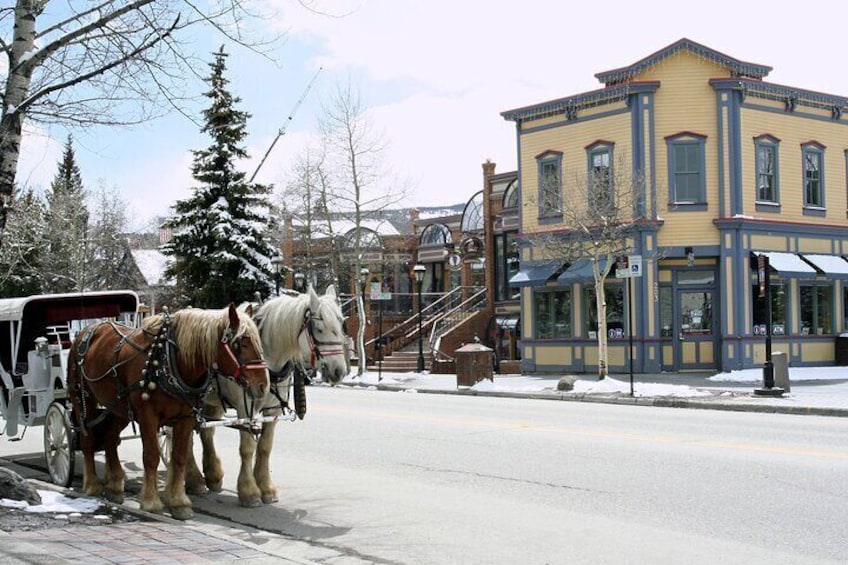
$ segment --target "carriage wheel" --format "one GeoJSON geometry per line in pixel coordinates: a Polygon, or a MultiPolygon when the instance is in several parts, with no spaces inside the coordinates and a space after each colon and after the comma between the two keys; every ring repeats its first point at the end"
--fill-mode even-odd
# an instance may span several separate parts
{"type": "Polygon", "coordinates": [[[51,480],[54,484],[64,487],[70,487],[73,481],[75,461],[74,440],[74,432],[70,419],[70,413],[62,402],[54,401],[49,406],[46,413],[44,425],[44,449],[47,465],[47,469],[51,480]]]}
{"type": "Polygon", "coordinates": [[[165,426],[160,429],[159,441],[160,459],[166,468],[169,466],[171,457],[172,443],[172,428],[169,426],[165,426]]]}

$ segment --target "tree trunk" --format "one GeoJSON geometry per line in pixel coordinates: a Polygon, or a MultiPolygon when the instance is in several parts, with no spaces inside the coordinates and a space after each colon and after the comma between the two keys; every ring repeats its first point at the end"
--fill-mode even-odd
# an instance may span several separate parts
{"type": "Polygon", "coordinates": [[[357,333],[357,349],[359,361],[357,373],[359,377],[364,374],[367,361],[366,356],[364,335],[365,337],[365,327],[367,322],[365,314],[365,306],[362,292],[359,292],[357,298],[357,304],[359,316],[359,325],[357,333]]]}
{"type": "Polygon", "coordinates": [[[15,20],[13,32],[13,40],[9,54],[9,69],[2,100],[2,112],[0,116],[0,234],[5,228],[9,209],[11,205],[20,151],[24,111],[21,107],[29,90],[33,66],[27,61],[21,62],[24,55],[34,49],[35,21],[41,9],[40,3],[34,0],[18,0],[15,9],[15,20]]]}

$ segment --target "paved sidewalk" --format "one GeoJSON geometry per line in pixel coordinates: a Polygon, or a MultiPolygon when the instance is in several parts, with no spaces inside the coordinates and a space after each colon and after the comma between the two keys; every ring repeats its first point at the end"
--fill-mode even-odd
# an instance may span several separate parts
{"type": "Polygon", "coordinates": [[[433,375],[426,373],[384,373],[372,370],[361,377],[348,376],[343,383],[348,386],[371,387],[381,390],[541,399],[705,409],[848,417],[848,367],[820,368],[821,375],[817,376],[813,370],[796,371],[797,378],[790,378],[791,384],[790,391],[781,397],[759,396],[754,390],[762,387],[762,382],[727,381],[715,380],[714,373],[681,373],[637,374],[633,376],[634,396],[630,395],[630,377],[626,374],[614,374],[599,382],[594,375],[581,375],[574,391],[564,392],[556,390],[561,375],[494,375],[493,381],[484,380],[471,387],[457,385],[456,375],[433,375]]]}

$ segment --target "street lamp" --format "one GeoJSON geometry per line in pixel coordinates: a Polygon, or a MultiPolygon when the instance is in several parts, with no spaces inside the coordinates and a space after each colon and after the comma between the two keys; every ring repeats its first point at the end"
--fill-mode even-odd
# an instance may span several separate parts
{"type": "Polygon", "coordinates": [[[413,266],[413,272],[417,286],[418,302],[418,351],[417,370],[419,373],[423,372],[425,366],[423,352],[422,318],[422,287],[426,268],[420,263],[413,266]]]}
{"type": "Polygon", "coordinates": [[[298,272],[294,274],[294,280],[295,290],[302,293],[305,291],[304,284],[305,276],[303,272],[298,272]]]}
{"type": "Polygon", "coordinates": [[[367,283],[367,279],[370,272],[368,268],[362,267],[360,271],[360,280],[361,292],[363,304],[363,309],[364,311],[365,297],[365,287],[367,283]]]}
{"type": "Polygon", "coordinates": [[[280,294],[281,274],[283,270],[284,264],[284,257],[282,253],[279,252],[271,259],[271,263],[274,270],[275,283],[275,287],[276,295],[279,296],[280,294]]]}

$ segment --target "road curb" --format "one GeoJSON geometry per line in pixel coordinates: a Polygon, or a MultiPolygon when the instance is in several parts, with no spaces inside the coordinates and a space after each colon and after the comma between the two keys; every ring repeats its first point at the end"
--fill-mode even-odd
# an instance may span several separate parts
{"type": "Polygon", "coordinates": [[[342,385],[351,388],[373,389],[394,392],[412,392],[428,394],[434,394],[544,400],[552,400],[609,404],[726,411],[796,415],[807,415],[837,417],[848,417],[848,409],[804,406],[783,406],[767,404],[759,404],[738,400],[728,401],[715,397],[711,399],[693,399],[677,397],[632,397],[619,394],[587,394],[560,392],[521,392],[476,390],[471,388],[445,389],[430,389],[381,384],[353,383],[346,383],[342,385]]]}

